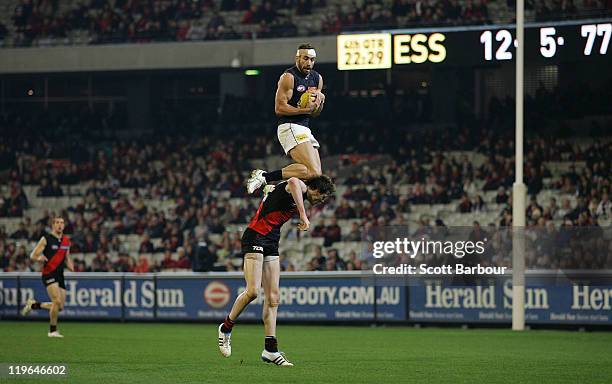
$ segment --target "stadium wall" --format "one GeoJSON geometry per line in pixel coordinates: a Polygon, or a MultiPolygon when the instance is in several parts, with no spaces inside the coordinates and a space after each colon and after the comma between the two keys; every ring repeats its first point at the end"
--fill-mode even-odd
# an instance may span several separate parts
{"type": "MultiPolygon", "coordinates": [[[[492,277],[473,281],[411,277],[409,281],[401,278],[381,277],[367,272],[322,273],[283,273],[281,288],[281,306],[278,313],[280,322],[399,322],[481,324],[509,324],[511,320],[512,296],[511,275],[492,277]]],[[[241,273],[192,273],[186,274],[78,273],[67,275],[67,303],[61,317],[81,320],[86,319],[153,321],[217,321],[226,315],[236,297],[245,287],[241,273]]],[[[529,271],[527,275],[526,302],[526,320],[528,324],[547,325],[612,325],[612,270],[586,275],[579,272],[565,273],[546,271],[529,271]]],[[[39,275],[34,273],[5,273],[0,275],[0,317],[13,319],[20,317],[19,310],[29,297],[44,298],[46,294],[39,275]]],[[[241,319],[254,321],[260,319],[263,300],[261,296],[243,312],[241,319]]],[[[46,311],[36,311],[30,316],[44,318],[48,315],[46,311]]]]}
{"type": "Polygon", "coordinates": [[[237,58],[241,68],[257,66],[278,65],[286,65],[291,62],[297,46],[306,40],[317,48],[320,63],[336,62],[336,36],[318,37],[274,39],[272,44],[270,40],[249,40],[175,43],[125,44],[88,46],[64,46],[41,48],[17,48],[0,50],[0,74],[23,73],[106,71],[155,70],[201,68],[232,68],[232,61],[237,58]]]}

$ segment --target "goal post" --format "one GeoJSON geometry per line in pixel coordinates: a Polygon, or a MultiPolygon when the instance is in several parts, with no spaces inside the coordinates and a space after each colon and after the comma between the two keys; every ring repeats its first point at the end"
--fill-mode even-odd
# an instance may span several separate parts
{"type": "Polygon", "coordinates": [[[512,281],[513,285],[512,304],[512,329],[519,331],[525,329],[525,237],[524,238],[526,207],[526,187],[523,180],[524,128],[524,33],[524,0],[516,0],[516,37],[517,41],[516,54],[516,74],[515,99],[516,103],[515,122],[515,182],[513,186],[513,210],[512,214],[513,218],[512,265],[512,281]]]}

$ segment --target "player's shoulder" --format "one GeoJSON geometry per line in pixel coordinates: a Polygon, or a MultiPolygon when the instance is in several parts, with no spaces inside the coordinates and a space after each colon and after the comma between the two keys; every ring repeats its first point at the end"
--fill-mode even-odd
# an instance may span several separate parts
{"type": "Polygon", "coordinates": [[[275,185],[275,191],[286,191],[287,185],[288,187],[288,181],[286,180],[284,180],[275,185]]]}
{"type": "Polygon", "coordinates": [[[287,68],[283,71],[283,75],[286,74],[290,74],[292,76],[296,73],[297,69],[297,68],[294,64],[294,66],[287,68]]]}
{"type": "Polygon", "coordinates": [[[280,77],[278,82],[278,86],[284,88],[292,88],[295,82],[294,75],[289,72],[283,72],[280,77]]]}
{"type": "Polygon", "coordinates": [[[289,81],[293,82],[294,80],[294,73],[288,69],[281,74],[280,79],[282,81],[289,81]]]}
{"type": "Polygon", "coordinates": [[[278,197],[286,194],[290,194],[290,193],[287,189],[288,183],[285,179],[274,186],[274,188],[271,193],[273,195],[278,197]]]}

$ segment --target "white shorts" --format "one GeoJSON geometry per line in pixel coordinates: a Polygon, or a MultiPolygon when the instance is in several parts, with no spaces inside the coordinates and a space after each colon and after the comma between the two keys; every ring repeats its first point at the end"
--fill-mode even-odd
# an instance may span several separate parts
{"type": "Polygon", "coordinates": [[[277,135],[280,143],[285,153],[288,154],[290,150],[299,144],[310,141],[315,149],[320,147],[318,142],[314,137],[308,127],[293,123],[284,123],[279,125],[277,131],[277,135]]]}

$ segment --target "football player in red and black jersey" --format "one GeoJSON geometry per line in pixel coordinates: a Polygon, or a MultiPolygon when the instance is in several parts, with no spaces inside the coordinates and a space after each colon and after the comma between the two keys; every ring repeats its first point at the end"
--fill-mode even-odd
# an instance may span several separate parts
{"type": "Polygon", "coordinates": [[[311,205],[320,204],[335,191],[335,186],[329,177],[322,175],[305,182],[293,177],[274,186],[269,185],[256,213],[242,236],[242,251],[244,255],[244,274],[247,286],[245,291],[237,297],[230,312],[218,329],[218,344],[221,354],[226,357],[231,356],[231,334],[234,323],[247,305],[257,298],[261,285],[264,291],[263,318],[265,335],[264,348],[261,355],[263,361],[281,366],[293,366],[278,349],[276,335],[276,320],[279,301],[279,284],[280,274],[279,251],[280,230],[283,224],[296,215],[299,215],[298,229],[305,231],[309,229],[310,223],[305,210],[304,200],[308,200],[311,205]]]}
{"type": "Polygon", "coordinates": [[[49,311],[50,317],[50,329],[48,333],[48,337],[63,337],[57,329],[57,325],[58,313],[64,308],[66,297],[66,289],[64,281],[64,265],[70,272],[74,270],[73,262],[69,256],[70,246],[70,241],[69,237],[63,234],[65,223],[63,217],[56,217],[52,219],[52,229],[51,233],[43,235],[29,257],[33,260],[44,263],[42,274],[42,279],[43,283],[46,287],[51,302],[39,302],[31,298],[28,299],[22,311],[22,315],[25,316],[33,309],[44,309],[49,311]]]}

